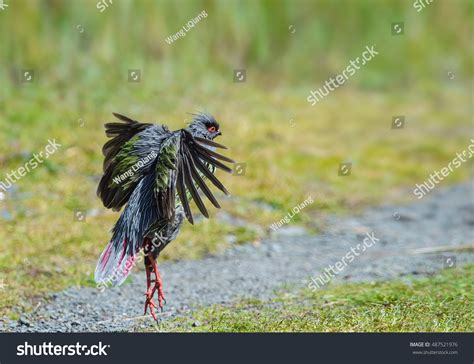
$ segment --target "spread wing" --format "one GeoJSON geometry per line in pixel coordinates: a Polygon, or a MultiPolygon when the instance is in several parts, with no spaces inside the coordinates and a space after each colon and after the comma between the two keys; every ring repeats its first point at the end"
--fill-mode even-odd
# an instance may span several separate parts
{"type": "Polygon", "coordinates": [[[163,141],[172,134],[166,127],[147,123],[140,123],[125,116],[114,113],[115,116],[123,122],[116,122],[105,124],[106,131],[106,135],[112,138],[103,147],[104,160],[103,167],[104,173],[98,186],[97,194],[101,199],[105,207],[119,211],[128,200],[141,179],[149,172],[163,141]]]}
{"type": "Polygon", "coordinates": [[[228,149],[222,145],[210,140],[194,137],[187,130],[183,129],[179,131],[180,135],[176,161],[176,190],[188,220],[192,224],[194,223],[192,213],[189,204],[189,199],[193,199],[201,213],[207,218],[210,217],[198,191],[200,189],[203,193],[215,207],[220,208],[219,204],[204,180],[207,179],[228,196],[229,193],[222,183],[214,176],[213,171],[218,168],[231,174],[232,170],[220,161],[234,163],[233,160],[212,150],[216,148],[228,149]]]}
{"type": "Polygon", "coordinates": [[[104,174],[98,186],[97,194],[102,199],[104,206],[118,211],[128,202],[133,192],[144,177],[151,173],[155,175],[154,191],[158,210],[159,218],[172,219],[176,205],[176,193],[189,221],[193,224],[193,218],[189,203],[191,199],[195,202],[198,208],[205,217],[209,215],[200,195],[199,190],[206,196],[215,207],[221,207],[205,182],[206,178],[225,194],[229,194],[224,186],[213,173],[216,168],[229,172],[233,171],[222,162],[234,163],[233,160],[215,152],[216,148],[227,149],[226,147],[213,141],[192,136],[187,130],[182,129],[172,133],[164,126],[138,122],[122,115],[114,113],[117,118],[124,122],[106,123],[106,135],[113,138],[103,146],[104,162],[104,174]]]}
{"type": "Polygon", "coordinates": [[[103,148],[105,157],[104,166],[104,174],[99,184],[98,193],[105,206],[117,210],[126,205],[112,231],[112,237],[102,254],[96,267],[95,278],[98,283],[110,282],[114,285],[121,284],[129,273],[138,253],[143,246],[143,241],[150,231],[161,227],[168,222],[173,220],[177,204],[175,199],[178,197],[188,220],[194,223],[188,200],[193,199],[204,216],[208,217],[207,210],[198,192],[200,189],[215,207],[220,206],[205,182],[206,178],[224,193],[228,194],[227,190],[211,171],[218,168],[231,173],[231,169],[219,161],[232,162],[232,160],[217,153],[209,148],[226,148],[217,143],[194,137],[184,129],[172,132],[163,126],[139,123],[121,115],[115,115],[126,123],[111,123],[106,125],[107,135],[113,137],[103,148]]]}

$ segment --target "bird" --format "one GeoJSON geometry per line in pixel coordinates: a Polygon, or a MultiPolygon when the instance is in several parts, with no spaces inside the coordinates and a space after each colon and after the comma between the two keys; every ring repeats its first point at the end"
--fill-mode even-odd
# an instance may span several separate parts
{"type": "Polygon", "coordinates": [[[163,311],[165,300],[162,280],[158,269],[157,260],[160,253],[171,241],[175,240],[184,221],[194,224],[194,220],[190,205],[193,200],[203,216],[209,219],[209,214],[201,196],[205,196],[215,208],[221,208],[213,193],[206,183],[208,181],[225,194],[229,195],[228,191],[215,174],[216,168],[232,174],[232,169],[224,163],[235,163],[233,160],[217,152],[216,149],[229,149],[213,140],[222,135],[219,124],[213,116],[208,113],[199,112],[193,115],[193,120],[187,127],[172,131],[165,125],[139,122],[121,114],[112,113],[119,120],[105,124],[105,135],[110,138],[103,146],[103,174],[98,185],[97,194],[105,207],[117,211],[123,209],[111,232],[110,240],[99,257],[94,276],[96,283],[105,286],[118,286],[123,283],[142,253],[144,258],[147,286],[145,294],[144,316],[150,310],[151,317],[157,322],[156,309],[163,311]],[[153,300],[157,292],[158,306],[153,300]]]}

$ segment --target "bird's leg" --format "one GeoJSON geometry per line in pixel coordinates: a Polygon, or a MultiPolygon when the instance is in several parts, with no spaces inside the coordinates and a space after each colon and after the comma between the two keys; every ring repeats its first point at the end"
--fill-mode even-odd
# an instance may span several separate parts
{"type": "Polygon", "coordinates": [[[160,274],[158,268],[157,264],[156,259],[153,254],[153,250],[150,249],[151,240],[146,239],[144,243],[144,251],[146,255],[145,259],[145,263],[147,282],[147,290],[145,294],[146,298],[145,303],[144,314],[146,314],[149,306],[150,308],[150,312],[155,321],[158,321],[155,313],[155,308],[160,308],[163,312],[163,303],[166,302],[164,297],[163,290],[163,286],[160,274]],[[158,294],[158,307],[152,299],[156,291],[158,294]],[[151,276],[154,274],[154,277],[151,276]]]}
{"type": "Polygon", "coordinates": [[[162,312],[163,310],[163,303],[166,302],[163,291],[163,284],[161,278],[161,276],[159,272],[157,263],[155,258],[151,257],[150,258],[150,259],[152,263],[153,271],[155,275],[155,281],[154,279],[155,284],[152,291],[152,297],[155,291],[159,292],[158,293],[158,304],[162,312]]]}
{"type": "Polygon", "coordinates": [[[144,245],[144,251],[146,255],[145,260],[145,264],[147,283],[147,290],[145,294],[146,297],[144,311],[144,316],[147,312],[148,306],[150,309],[150,313],[155,321],[158,321],[155,313],[155,308],[157,308],[157,304],[153,301],[153,297],[155,289],[151,285],[152,282],[151,275],[153,271],[153,264],[150,259],[151,255],[149,251],[150,247],[150,240],[145,238],[144,245]]]}
{"type": "Polygon", "coordinates": [[[153,299],[153,295],[154,291],[152,287],[151,286],[151,281],[152,283],[151,277],[152,267],[147,265],[146,266],[147,286],[147,290],[145,294],[146,298],[145,302],[144,315],[148,312],[147,311],[148,307],[150,307],[150,312],[155,321],[157,320],[156,313],[155,315],[154,309],[158,307],[156,305],[153,299]]]}

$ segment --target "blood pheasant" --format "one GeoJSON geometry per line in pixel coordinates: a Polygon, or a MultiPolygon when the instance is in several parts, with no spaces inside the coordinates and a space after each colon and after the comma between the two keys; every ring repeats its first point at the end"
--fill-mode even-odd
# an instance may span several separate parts
{"type": "Polygon", "coordinates": [[[209,216],[199,192],[200,190],[215,207],[221,207],[204,180],[208,180],[224,193],[229,194],[221,182],[214,176],[214,170],[218,168],[230,173],[231,169],[220,161],[235,163],[230,159],[214,151],[217,148],[228,149],[212,140],[221,134],[217,121],[210,114],[195,114],[192,123],[186,128],[171,132],[166,126],[146,123],[141,123],[119,114],[113,114],[123,122],[113,122],[105,125],[107,136],[111,138],[103,147],[104,161],[103,167],[104,173],[98,187],[97,193],[105,207],[118,211],[125,205],[124,209],[112,230],[112,238],[100,256],[95,273],[95,279],[98,284],[115,286],[121,284],[126,278],[137,260],[140,252],[144,253],[147,282],[144,315],[149,307],[151,314],[156,321],[155,308],[163,309],[164,298],[162,282],[157,264],[157,257],[168,244],[175,239],[185,218],[193,225],[193,217],[190,207],[190,199],[194,201],[200,211],[205,217],[209,216]],[[156,291],[158,298],[158,305],[152,300],[156,291]]]}

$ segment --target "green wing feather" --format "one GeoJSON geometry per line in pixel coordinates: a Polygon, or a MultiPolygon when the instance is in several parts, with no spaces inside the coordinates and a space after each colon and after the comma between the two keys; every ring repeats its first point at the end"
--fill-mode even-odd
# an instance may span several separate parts
{"type": "Polygon", "coordinates": [[[128,189],[130,186],[135,184],[140,178],[139,174],[134,173],[134,168],[139,160],[138,156],[133,153],[134,145],[138,141],[139,137],[135,136],[125,143],[120,152],[116,155],[114,159],[115,165],[109,187],[113,187],[118,186],[119,189],[124,190],[128,189]]]}
{"type": "Polygon", "coordinates": [[[167,142],[166,142],[161,149],[156,165],[156,187],[157,191],[161,191],[166,189],[169,185],[170,174],[170,170],[175,170],[176,157],[178,148],[174,137],[167,142]]]}

